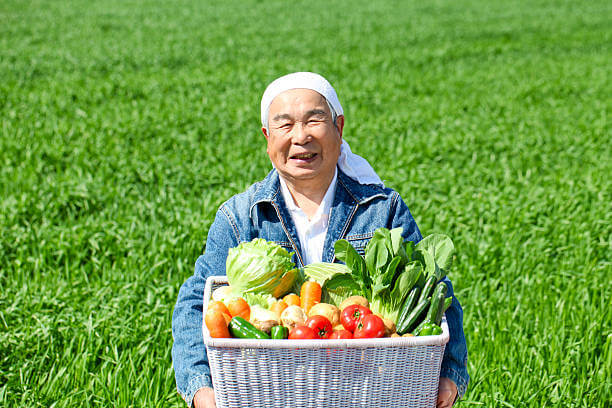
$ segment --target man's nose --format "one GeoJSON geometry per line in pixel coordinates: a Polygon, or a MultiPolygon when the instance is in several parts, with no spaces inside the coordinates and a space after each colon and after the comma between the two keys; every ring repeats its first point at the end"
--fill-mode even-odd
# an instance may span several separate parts
{"type": "Polygon", "coordinates": [[[311,136],[309,130],[305,123],[300,122],[296,122],[292,133],[292,143],[301,145],[310,142],[311,136]]]}

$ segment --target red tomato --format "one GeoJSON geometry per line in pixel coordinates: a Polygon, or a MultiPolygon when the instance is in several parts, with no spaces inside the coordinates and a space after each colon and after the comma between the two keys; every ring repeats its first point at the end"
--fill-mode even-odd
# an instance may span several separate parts
{"type": "Polygon", "coordinates": [[[329,339],[352,339],[354,335],[350,332],[346,330],[334,330],[329,339]]]}
{"type": "Polygon", "coordinates": [[[354,332],[359,321],[363,316],[372,314],[369,308],[359,305],[351,305],[344,308],[341,314],[341,323],[343,327],[347,330],[352,333],[354,332]]]}
{"type": "Polygon", "coordinates": [[[383,320],[380,317],[373,314],[370,314],[365,316],[359,321],[354,333],[354,338],[375,338],[384,337],[385,332],[385,328],[383,320]]]}
{"type": "Polygon", "coordinates": [[[317,337],[321,339],[325,339],[329,338],[332,332],[332,326],[330,321],[326,317],[318,315],[310,317],[306,320],[305,325],[316,331],[317,337]]]}
{"type": "Polygon", "coordinates": [[[313,329],[307,326],[301,325],[296,325],[290,332],[288,338],[291,339],[318,339],[317,332],[313,329]]]}

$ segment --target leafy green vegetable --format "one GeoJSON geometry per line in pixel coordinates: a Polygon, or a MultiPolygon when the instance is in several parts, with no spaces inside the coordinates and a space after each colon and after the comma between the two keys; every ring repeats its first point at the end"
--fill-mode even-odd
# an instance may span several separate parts
{"type": "Polygon", "coordinates": [[[371,292],[372,281],[368,273],[368,269],[365,261],[348,241],[342,239],[335,242],[334,246],[336,258],[344,262],[351,271],[356,283],[360,288],[364,296],[367,298],[370,296],[366,296],[371,292]]]}
{"type": "Polygon", "coordinates": [[[422,287],[427,276],[435,276],[436,280],[442,279],[449,271],[454,253],[454,247],[450,238],[442,234],[434,234],[427,237],[416,245],[411,242],[403,243],[402,228],[391,229],[378,228],[365,249],[365,257],[360,256],[347,240],[338,240],[335,244],[336,257],[345,263],[351,273],[336,274],[327,280],[323,287],[323,296],[332,299],[335,303],[351,295],[362,295],[368,299],[372,311],[395,321],[400,308],[409,291],[416,285],[422,287]]]}
{"type": "Polygon", "coordinates": [[[295,266],[291,259],[292,254],[277,244],[256,237],[253,241],[241,243],[237,247],[229,249],[226,264],[226,271],[229,283],[235,294],[244,297],[248,293],[264,295],[270,295],[277,298],[294,288],[300,279],[300,271],[295,266]]]}
{"type": "Polygon", "coordinates": [[[447,275],[452,265],[453,256],[455,252],[454,246],[452,241],[448,236],[441,234],[431,234],[419,242],[416,246],[416,251],[423,255],[428,253],[432,258],[427,257],[427,266],[433,260],[435,270],[435,274],[438,280],[447,275]]]}
{"type": "Polygon", "coordinates": [[[323,262],[318,262],[307,265],[302,268],[305,276],[317,282],[322,286],[324,285],[326,281],[336,274],[343,274],[350,273],[350,269],[344,264],[323,262]]]}
{"type": "Polygon", "coordinates": [[[322,288],[322,302],[339,306],[342,301],[347,298],[354,295],[362,295],[361,287],[356,282],[350,273],[341,273],[333,276],[333,277],[326,281],[322,288]]]}
{"type": "Polygon", "coordinates": [[[393,307],[398,309],[406,295],[420,280],[423,275],[423,269],[422,264],[417,261],[413,261],[407,264],[403,272],[401,272],[394,285],[390,295],[391,296],[390,301],[393,302],[393,307]]]}
{"type": "Polygon", "coordinates": [[[249,305],[249,306],[253,306],[257,305],[263,308],[268,309],[276,300],[276,298],[270,294],[266,294],[245,292],[241,295],[249,305]]]}

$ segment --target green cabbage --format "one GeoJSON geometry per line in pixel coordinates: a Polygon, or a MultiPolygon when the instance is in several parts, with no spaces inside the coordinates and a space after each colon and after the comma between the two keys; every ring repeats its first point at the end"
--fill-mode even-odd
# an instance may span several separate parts
{"type": "Polygon", "coordinates": [[[300,272],[291,260],[292,254],[276,244],[260,238],[256,238],[249,242],[240,243],[237,247],[229,249],[226,264],[226,271],[228,282],[233,289],[234,294],[245,298],[245,294],[268,295],[278,298],[285,294],[298,285],[300,278],[300,272]]]}

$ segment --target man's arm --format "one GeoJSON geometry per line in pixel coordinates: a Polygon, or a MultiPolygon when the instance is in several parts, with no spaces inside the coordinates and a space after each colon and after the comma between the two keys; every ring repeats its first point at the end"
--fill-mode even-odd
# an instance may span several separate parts
{"type": "Polygon", "coordinates": [[[200,389],[206,387],[212,387],[210,372],[202,331],[203,315],[203,296],[205,283],[208,276],[225,275],[225,266],[228,249],[237,245],[238,241],[227,216],[221,208],[217,214],[208,234],[205,253],[197,259],[194,273],[181,287],[173,314],[172,327],[174,341],[172,353],[177,389],[188,405],[192,406],[195,393],[200,389]]]}
{"type": "Polygon", "coordinates": [[[469,377],[467,369],[467,347],[463,327],[463,313],[461,305],[455,296],[452,284],[447,276],[442,280],[447,286],[447,297],[452,297],[452,301],[451,306],[445,311],[450,337],[449,341],[445,348],[441,369],[440,376],[451,379],[457,385],[458,398],[462,398],[466,392],[469,381],[469,377]]]}

